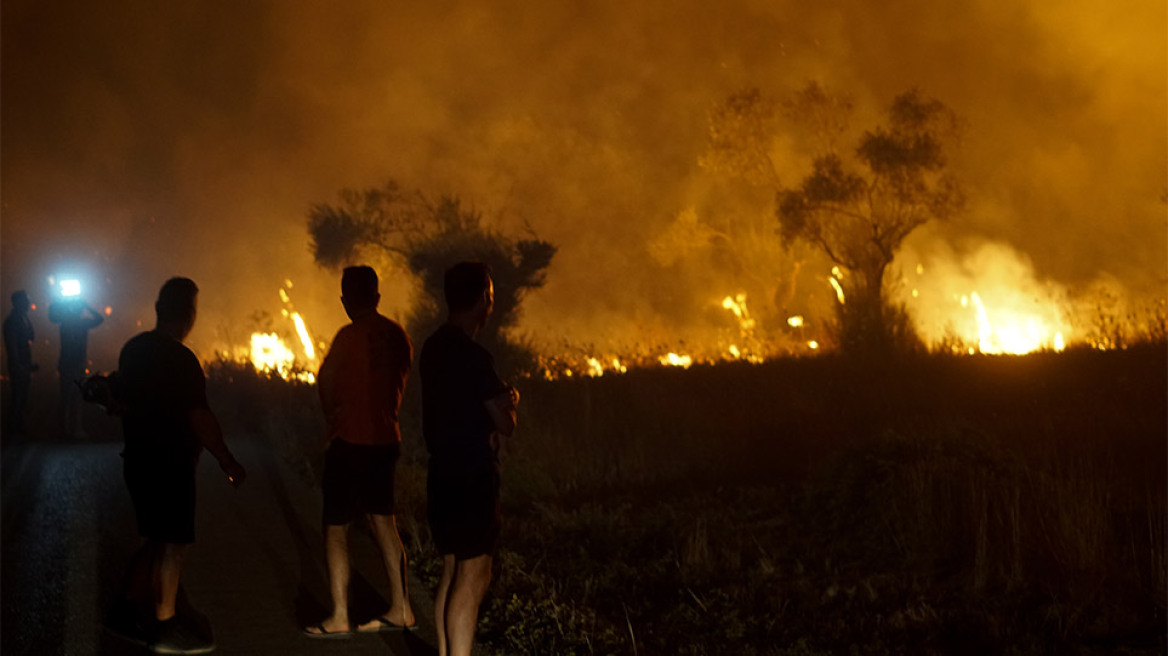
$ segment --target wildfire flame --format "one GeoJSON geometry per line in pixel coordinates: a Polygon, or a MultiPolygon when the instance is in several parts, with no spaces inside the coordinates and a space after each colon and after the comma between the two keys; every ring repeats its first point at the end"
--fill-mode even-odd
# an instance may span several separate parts
{"type": "MultiPolygon", "coordinates": [[[[992,266],[965,268],[984,274],[980,277],[956,276],[942,263],[930,265],[928,278],[924,264],[915,265],[916,279],[905,282],[904,300],[911,298],[909,310],[923,312],[933,323],[922,323],[920,317],[914,317],[923,338],[932,348],[962,354],[1004,354],[1019,355],[1040,350],[1063,351],[1071,341],[1070,325],[1064,320],[1057,289],[1045,294],[1034,284],[1019,284],[1019,277],[997,273],[992,266]]],[[[826,323],[814,314],[792,314],[782,320],[790,330],[769,332],[749,312],[746,293],[738,292],[710,300],[733,316],[732,335],[725,328],[714,339],[702,342],[688,341],[683,350],[665,343],[633,350],[618,357],[583,352],[541,356],[542,376],[549,380],[576,377],[595,377],[626,372],[628,368],[661,367],[691,368],[694,364],[713,364],[733,361],[759,363],[770,357],[809,356],[831,348],[822,341],[831,333],[820,333],[826,323]]],[[[846,302],[842,282],[848,272],[834,266],[826,278],[836,293],[835,298],[841,305],[846,302]]]]}
{"type": "Polygon", "coordinates": [[[1065,349],[1065,340],[1061,332],[1051,333],[1041,318],[1007,311],[998,311],[993,322],[990,318],[990,314],[978,293],[974,292],[969,296],[976,310],[978,337],[978,350],[985,354],[1010,354],[1019,355],[1050,347],[1059,352],[1065,349]]]}
{"type": "Polygon", "coordinates": [[[245,354],[239,360],[250,363],[257,371],[277,375],[286,380],[294,380],[311,384],[315,382],[315,374],[308,370],[315,365],[317,357],[315,347],[305,319],[300,313],[293,310],[291,300],[286,290],[292,288],[292,282],[285,279],[285,285],[278,290],[278,294],[285,307],[281,309],[281,316],[291,321],[294,330],[298,338],[302,359],[276,332],[256,332],[251,334],[249,346],[243,350],[245,354]]]}
{"type": "Polygon", "coordinates": [[[721,303],[723,308],[731,311],[739,321],[741,329],[745,332],[752,331],[756,325],[754,319],[750,318],[746,305],[746,294],[740,293],[734,297],[726,296],[721,303]]]}
{"type": "Polygon", "coordinates": [[[724,296],[721,306],[732,313],[738,322],[740,342],[729,345],[725,352],[734,360],[744,360],[755,363],[762,362],[763,358],[759,353],[761,345],[755,335],[757,324],[755,319],[751,317],[747,305],[747,297],[745,293],[739,293],[734,296],[724,296]]]}
{"type": "Polygon", "coordinates": [[[316,352],[305,322],[302,316],[297,312],[292,312],[291,317],[295,326],[297,334],[300,340],[306,356],[309,361],[316,361],[316,352]]]}
{"type": "MultiPolygon", "coordinates": [[[[1041,350],[1064,351],[1076,338],[1065,315],[1068,306],[1066,289],[1035,277],[1032,270],[1020,268],[1006,250],[992,249],[963,262],[957,257],[933,256],[900,274],[888,286],[903,285],[889,301],[903,304],[922,339],[934,350],[965,354],[1002,354],[1019,355],[1041,350]]],[[[792,311],[776,316],[777,299],[755,318],[749,311],[746,292],[707,296],[708,308],[719,307],[730,314],[719,323],[713,310],[712,330],[693,337],[692,333],[673,335],[667,326],[649,325],[636,343],[598,351],[592,344],[584,349],[565,343],[563,349],[546,351],[539,356],[540,367],[535,374],[547,379],[592,378],[625,373],[629,368],[688,367],[726,362],[760,362],[773,357],[812,357],[836,347],[830,309],[841,309],[821,293],[816,303],[791,304],[792,311]]],[[[316,357],[305,319],[291,310],[290,281],[279,292],[286,306],[284,314],[295,326],[306,361],[312,362],[316,357]]],[[[294,363],[300,349],[269,345],[255,365],[280,371],[294,363]]],[[[825,278],[841,307],[846,301],[843,281],[852,274],[838,266],[811,276],[822,291],[825,278]]]]}
{"type": "Polygon", "coordinates": [[[688,355],[679,355],[673,352],[671,352],[666,355],[661,357],[659,360],[662,365],[680,367],[688,369],[693,363],[693,358],[688,355]]]}
{"type": "Polygon", "coordinates": [[[288,348],[276,333],[252,333],[251,340],[250,361],[257,371],[275,371],[279,372],[290,370],[295,360],[295,354],[288,348]]]}
{"type": "Polygon", "coordinates": [[[914,318],[918,332],[932,347],[965,354],[1020,355],[1042,350],[1064,351],[1076,336],[1066,316],[1073,306],[1067,289],[1037,275],[1026,256],[1003,244],[985,243],[964,252],[955,253],[934,245],[932,252],[919,254],[925,261],[916,264],[905,279],[902,297],[914,318]]]}

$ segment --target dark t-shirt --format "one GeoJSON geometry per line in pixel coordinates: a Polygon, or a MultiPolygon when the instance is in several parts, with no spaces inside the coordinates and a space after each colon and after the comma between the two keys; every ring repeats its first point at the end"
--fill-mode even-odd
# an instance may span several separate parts
{"type": "Polygon", "coordinates": [[[489,439],[495,427],[484,403],[505,392],[507,388],[495,372],[493,358],[490,353],[454,324],[444,324],[427,339],[422,348],[419,367],[422,384],[423,416],[423,432],[431,460],[431,466],[458,469],[478,469],[494,466],[497,456],[489,439]]]}
{"type": "Polygon", "coordinates": [[[205,392],[205,378],[197,356],[179,341],[156,331],[140,333],[125,344],[119,358],[118,397],[126,406],[123,422],[126,458],[195,458],[202,449],[188,416],[193,409],[208,407],[205,392]]]}

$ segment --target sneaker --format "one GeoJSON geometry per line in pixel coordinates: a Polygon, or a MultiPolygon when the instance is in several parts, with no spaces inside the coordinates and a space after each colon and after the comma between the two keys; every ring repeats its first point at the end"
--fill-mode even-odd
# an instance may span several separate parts
{"type": "Polygon", "coordinates": [[[156,626],[153,640],[150,645],[151,651],[161,654],[198,654],[209,653],[215,649],[215,642],[210,638],[201,634],[176,616],[168,620],[159,622],[156,626]]]}

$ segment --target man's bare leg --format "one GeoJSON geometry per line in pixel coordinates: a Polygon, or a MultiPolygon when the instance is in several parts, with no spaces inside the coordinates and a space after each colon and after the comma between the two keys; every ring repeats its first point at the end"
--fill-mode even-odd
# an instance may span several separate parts
{"type": "Polygon", "coordinates": [[[435,610],[434,614],[438,644],[438,650],[439,656],[448,656],[445,616],[447,599],[454,576],[456,562],[453,554],[444,554],[437,590],[435,594],[435,610]]]}
{"type": "MultiPolygon", "coordinates": [[[[348,525],[327,525],[325,532],[325,545],[333,609],[333,613],[320,623],[328,633],[343,633],[351,630],[348,612],[348,591],[350,579],[350,566],[347,542],[348,525]]],[[[316,627],[308,627],[307,631],[311,633],[321,633],[316,627]]]]}
{"type": "Polygon", "coordinates": [[[123,599],[139,604],[144,608],[154,605],[153,583],[155,563],[155,544],[147,540],[133,556],[127,569],[123,583],[123,599]]]}
{"type": "MultiPolygon", "coordinates": [[[[390,585],[391,607],[383,616],[390,621],[401,626],[412,626],[415,622],[415,618],[408,595],[408,585],[407,562],[404,546],[396,529],[395,517],[391,515],[380,515],[370,514],[366,516],[369,526],[382,554],[390,585]]],[[[381,624],[379,620],[375,619],[358,627],[358,630],[376,630],[381,624]]]]}
{"type": "Polygon", "coordinates": [[[160,543],[156,545],[154,563],[155,616],[157,620],[164,621],[174,617],[176,610],[176,603],[183,563],[189,544],[160,543]]]}
{"type": "Polygon", "coordinates": [[[447,598],[445,613],[445,627],[447,642],[448,656],[470,656],[477,622],[479,606],[485,594],[491,578],[491,556],[483,555],[465,560],[456,560],[454,568],[454,575],[447,598]]]}

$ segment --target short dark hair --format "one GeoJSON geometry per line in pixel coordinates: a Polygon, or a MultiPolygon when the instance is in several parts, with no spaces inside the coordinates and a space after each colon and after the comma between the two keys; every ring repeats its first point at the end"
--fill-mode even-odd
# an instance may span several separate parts
{"type": "Polygon", "coordinates": [[[377,274],[372,267],[362,265],[347,267],[343,270],[341,284],[342,296],[350,301],[362,304],[376,302],[378,295],[378,288],[379,282],[377,274]]]}
{"type": "Polygon", "coordinates": [[[195,298],[199,290],[194,281],[184,277],[173,277],[165,282],[160,291],[155,306],[158,321],[181,321],[189,319],[193,314],[195,307],[195,298]]]}
{"type": "Polygon", "coordinates": [[[445,272],[444,279],[444,294],[448,310],[454,312],[468,309],[474,306],[483,293],[488,289],[491,281],[491,267],[483,262],[465,261],[454,265],[445,272]]]}
{"type": "Polygon", "coordinates": [[[18,306],[22,302],[29,302],[29,298],[25,290],[18,290],[13,292],[11,296],[11,301],[14,307],[18,306]]]}

